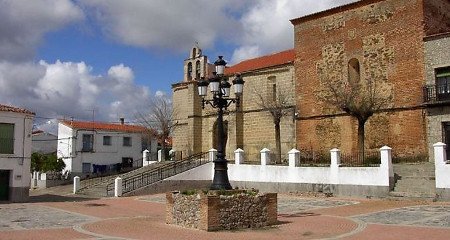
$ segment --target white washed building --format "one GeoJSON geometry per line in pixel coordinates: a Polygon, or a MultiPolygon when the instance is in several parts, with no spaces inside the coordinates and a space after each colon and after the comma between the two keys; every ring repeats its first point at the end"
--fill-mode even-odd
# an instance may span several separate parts
{"type": "Polygon", "coordinates": [[[23,202],[28,201],[30,184],[31,146],[31,136],[34,113],[25,109],[8,106],[0,104],[0,201],[23,202]]]}
{"type": "Polygon", "coordinates": [[[138,166],[142,166],[142,135],[149,130],[140,126],[121,124],[115,124],[95,122],[61,121],[58,126],[58,134],[57,157],[63,159],[66,165],[63,171],[75,175],[84,176],[95,173],[118,170],[125,167],[138,166]]]}

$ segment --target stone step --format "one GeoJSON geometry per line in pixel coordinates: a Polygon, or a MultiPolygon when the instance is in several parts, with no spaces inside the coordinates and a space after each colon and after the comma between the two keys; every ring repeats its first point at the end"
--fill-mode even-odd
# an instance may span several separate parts
{"type": "Polygon", "coordinates": [[[387,198],[398,200],[406,199],[411,200],[434,200],[436,196],[434,195],[436,194],[429,193],[431,194],[423,193],[405,192],[394,191],[389,193],[389,197],[387,198]]]}

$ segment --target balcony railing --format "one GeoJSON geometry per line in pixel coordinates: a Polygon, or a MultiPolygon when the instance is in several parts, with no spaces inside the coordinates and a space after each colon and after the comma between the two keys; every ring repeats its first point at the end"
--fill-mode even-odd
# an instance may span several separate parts
{"type": "Polygon", "coordinates": [[[427,85],[423,87],[424,104],[425,103],[435,103],[450,102],[450,85],[448,84],[444,84],[442,85],[427,85]]]}

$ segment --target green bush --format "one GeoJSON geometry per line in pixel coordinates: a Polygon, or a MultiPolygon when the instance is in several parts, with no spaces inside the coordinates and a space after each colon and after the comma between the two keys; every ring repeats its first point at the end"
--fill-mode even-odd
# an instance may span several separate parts
{"type": "Polygon", "coordinates": [[[65,168],[65,164],[63,160],[61,158],[57,158],[56,154],[51,154],[33,153],[31,156],[31,172],[35,171],[44,172],[60,172],[65,168]]]}

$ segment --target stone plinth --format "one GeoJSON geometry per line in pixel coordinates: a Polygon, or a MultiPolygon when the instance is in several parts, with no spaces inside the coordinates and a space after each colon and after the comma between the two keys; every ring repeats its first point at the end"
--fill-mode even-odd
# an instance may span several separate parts
{"type": "Polygon", "coordinates": [[[229,191],[210,191],[206,193],[201,191],[179,192],[170,192],[166,193],[167,204],[166,207],[166,223],[192,228],[209,231],[227,230],[249,228],[259,228],[275,224],[277,224],[277,193],[267,193],[263,194],[252,190],[231,190],[229,191]]]}

